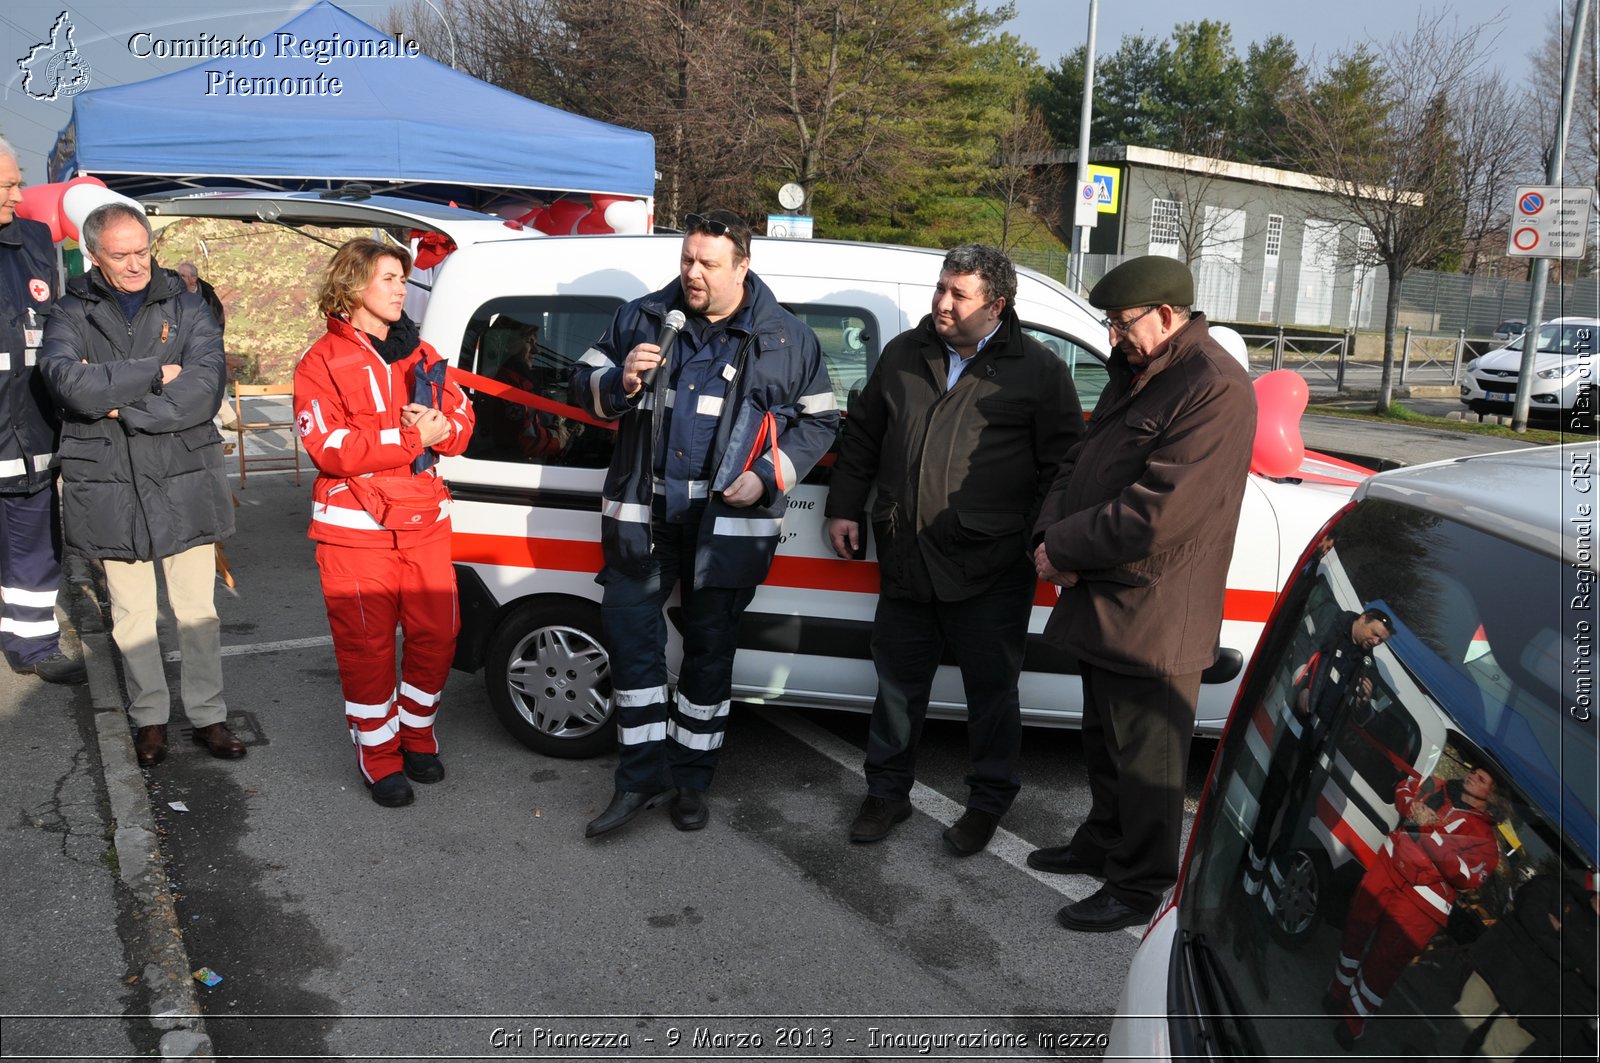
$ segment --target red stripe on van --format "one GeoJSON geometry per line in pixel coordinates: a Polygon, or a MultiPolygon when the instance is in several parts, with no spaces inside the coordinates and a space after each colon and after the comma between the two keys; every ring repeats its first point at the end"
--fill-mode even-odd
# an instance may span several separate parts
{"type": "MultiPolygon", "coordinates": [[[[1328,799],[1325,793],[1319,794],[1317,808],[1319,817],[1332,836],[1348,850],[1359,862],[1363,868],[1370,868],[1373,864],[1376,853],[1358,833],[1354,825],[1342,817],[1339,812],[1328,799]]],[[[1330,780],[1327,785],[1337,785],[1330,780]]],[[[1350,807],[1355,810],[1352,802],[1350,807]]]]}
{"type": "MultiPolygon", "coordinates": [[[[455,562],[551,570],[597,573],[603,562],[601,548],[598,542],[456,532],[453,537],[452,552],[455,562]]],[[[829,558],[776,556],[766,582],[770,585],[827,591],[874,594],[879,592],[878,565],[868,562],[848,562],[829,558]]],[[[1273,592],[1227,590],[1225,602],[1225,620],[1264,623],[1275,599],[1273,592]]],[[[1057,602],[1056,588],[1053,584],[1039,583],[1033,604],[1049,608],[1057,602]]]]}
{"type": "Polygon", "coordinates": [[[453,534],[452,547],[453,559],[458,562],[526,568],[597,573],[602,565],[602,552],[599,542],[573,541],[557,539],[465,533],[457,531],[453,534]]]}

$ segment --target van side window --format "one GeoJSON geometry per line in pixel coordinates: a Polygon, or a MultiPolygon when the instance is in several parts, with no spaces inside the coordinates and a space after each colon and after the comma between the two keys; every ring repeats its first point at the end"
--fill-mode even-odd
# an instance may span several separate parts
{"type": "Polygon", "coordinates": [[[1024,323],[1023,328],[1026,334],[1039,341],[1068,363],[1082,410],[1086,413],[1092,411],[1108,381],[1108,373],[1103,361],[1088,348],[1071,339],[1037,325],[1024,323]]]}
{"type": "Polygon", "coordinates": [[[862,389],[871,366],[875,364],[879,353],[881,332],[874,317],[863,308],[812,304],[784,304],[785,308],[814,331],[818,339],[840,411],[847,412],[850,398],[862,389]]]}
{"type": "MultiPolygon", "coordinates": [[[[466,371],[564,405],[569,404],[568,385],[574,364],[604,332],[622,301],[610,296],[558,296],[502,297],[481,306],[466,328],[458,365],[466,371]]],[[[577,468],[605,468],[609,462],[616,433],[470,388],[479,423],[466,454],[469,458],[503,462],[553,464],[577,468]]]]}

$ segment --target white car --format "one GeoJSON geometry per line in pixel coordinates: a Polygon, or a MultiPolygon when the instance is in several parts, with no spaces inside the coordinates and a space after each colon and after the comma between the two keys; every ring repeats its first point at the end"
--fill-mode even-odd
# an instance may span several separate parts
{"type": "Polygon", "coordinates": [[[1479,1058],[1469,1039],[1488,1038],[1487,1056],[1596,1058],[1600,828],[1594,641],[1600,617],[1593,503],[1600,447],[1588,442],[1461,459],[1378,474],[1356,490],[1354,502],[1296,564],[1243,686],[1202,795],[1178,883],[1153,919],[1131,965],[1107,1051],[1107,1058],[1479,1058]],[[1352,668],[1343,695],[1307,722],[1291,705],[1306,664],[1368,608],[1390,617],[1392,634],[1352,668]]]}
{"type": "MultiPolygon", "coordinates": [[[[1595,380],[1600,368],[1595,345],[1600,335],[1600,319],[1585,317],[1562,317],[1543,323],[1538,330],[1533,382],[1529,400],[1529,413],[1558,415],[1566,411],[1593,416],[1595,400],[1595,380]]],[[[1523,349],[1523,337],[1519,336],[1508,345],[1471,360],[1463,367],[1464,377],[1460,392],[1461,401],[1476,413],[1510,413],[1515,400],[1523,349]]]]}
{"type": "MultiPolygon", "coordinates": [[[[547,410],[531,424],[488,391],[529,325],[538,328],[539,356],[526,385],[553,404],[566,404],[569,369],[600,335],[621,303],[657,289],[677,275],[680,236],[552,237],[508,230],[463,212],[392,199],[342,203],[308,194],[235,193],[151,202],[153,212],[368,224],[445,232],[459,246],[435,271],[421,331],[477,394],[478,429],[466,454],[440,464],[454,494],[454,547],[462,620],[456,667],[484,671],[489,697],[502,723],[523,743],[552,756],[590,756],[614,743],[607,650],[599,624],[600,493],[613,433],[547,410]]],[[[868,642],[879,584],[874,550],[858,562],[836,558],[822,535],[828,462],[791,490],[778,556],[742,621],[733,680],[736,701],[869,711],[877,690],[868,642]]],[[[819,337],[841,409],[866,379],[884,343],[926,315],[943,257],[939,251],[842,242],[757,238],[751,267],[819,337]]],[[[1291,479],[1250,475],[1228,586],[1219,660],[1206,675],[1197,730],[1219,733],[1238,681],[1288,570],[1308,539],[1336,512],[1368,470],[1313,454],[1291,479]]],[[[1070,364],[1083,406],[1090,410],[1105,382],[1108,338],[1098,313],[1050,278],[1020,269],[1017,308],[1026,328],[1070,364]]],[[[1076,662],[1038,638],[1056,591],[1039,586],[1020,688],[1024,719],[1035,724],[1076,725],[1082,713],[1076,662]]],[[[961,718],[966,706],[958,670],[946,664],[936,678],[930,713],[961,718]]]]}

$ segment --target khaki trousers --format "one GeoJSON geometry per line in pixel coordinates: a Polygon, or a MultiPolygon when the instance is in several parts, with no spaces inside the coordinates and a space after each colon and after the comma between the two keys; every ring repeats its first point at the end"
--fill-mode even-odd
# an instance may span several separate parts
{"type": "Polygon", "coordinates": [[[129,697],[129,714],[136,727],[168,723],[170,712],[170,698],[157,631],[158,620],[156,566],[160,565],[177,625],[181,655],[181,695],[188,721],[196,728],[222,722],[226,717],[220,655],[220,625],[214,599],[215,544],[206,543],[155,562],[107,560],[103,563],[110,595],[114,640],[123,658],[125,679],[129,697]]]}

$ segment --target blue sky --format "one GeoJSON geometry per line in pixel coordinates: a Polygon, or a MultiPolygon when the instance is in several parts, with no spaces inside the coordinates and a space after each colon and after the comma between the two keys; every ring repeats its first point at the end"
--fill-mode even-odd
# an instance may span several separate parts
{"type": "MultiPolygon", "coordinates": [[[[1396,34],[1414,31],[1420,13],[1447,10],[1466,27],[1498,22],[1488,33],[1500,35],[1496,53],[1506,60],[1501,69],[1511,70],[1523,63],[1545,35],[1547,20],[1558,13],[1561,0],[1452,0],[1440,4],[1412,0],[1337,0],[1331,3],[1302,0],[1101,0],[1098,13],[1097,56],[1116,50],[1123,36],[1138,33],[1164,40],[1178,23],[1209,19],[1230,24],[1236,49],[1242,54],[1249,43],[1280,33],[1295,42],[1303,58],[1314,51],[1321,57],[1363,41],[1386,42],[1396,34]]],[[[1044,63],[1051,65],[1085,41],[1090,0],[1012,0],[1019,14],[1007,28],[1037,49],[1044,63]]]]}

